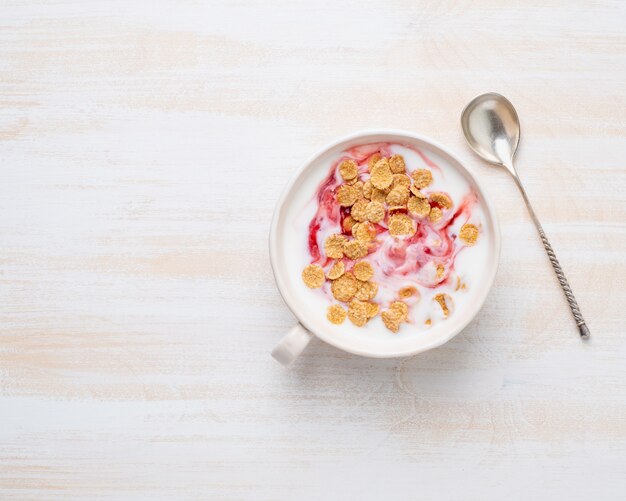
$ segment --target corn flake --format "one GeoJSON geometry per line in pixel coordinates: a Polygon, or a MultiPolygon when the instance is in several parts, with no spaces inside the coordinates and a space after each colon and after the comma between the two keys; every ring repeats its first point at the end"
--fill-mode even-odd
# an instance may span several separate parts
{"type": "Polygon", "coordinates": [[[371,201],[379,202],[380,203],[385,203],[387,194],[384,190],[380,190],[376,188],[373,188],[371,195],[371,201]]]}
{"type": "Polygon", "coordinates": [[[437,279],[441,279],[444,275],[445,271],[445,267],[442,264],[438,264],[436,269],[436,273],[437,279]]]}
{"type": "Polygon", "coordinates": [[[453,207],[453,202],[447,194],[439,192],[430,194],[430,201],[446,209],[449,209],[453,207]]]}
{"type": "Polygon", "coordinates": [[[371,173],[371,171],[373,167],[378,161],[382,159],[382,155],[379,153],[373,153],[368,160],[368,169],[371,173]]]}
{"type": "Polygon", "coordinates": [[[438,303],[441,308],[443,312],[444,317],[448,317],[448,316],[453,305],[452,298],[448,294],[444,294],[440,293],[440,294],[435,295],[433,299],[438,303]]]}
{"type": "Polygon", "coordinates": [[[414,235],[416,229],[413,220],[409,216],[405,214],[399,213],[400,214],[395,214],[389,217],[388,225],[389,229],[389,233],[394,236],[414,235]]]}
{"type": "Polygon", "coordinates": [[[366,303],[361,301],[357,299],[353,299],[349,304],[348,313],[348,317],[352,322],[355,325],[360,327],[364,326],[368,319],[367,313],[368,311],[366,303]]]}
{"type": "Polygon", "coordinates": [[[331,283],[331,290],[333,297],[339,301],[346,302],[353,298],[358,288],[358,282],[350,272],[343,274],[343,275],[331,283]]]}
{"type": "Polygon", "coordinates": [[[408,315],[408,307],[404,302],[398,301],[393,301],[390,306],[390,310],[396,311],[400,316],[400,321],[404,321],[407,319],[408,315]]]}
{"type": "Polygon", "coordinates": [[[409,197],[409,189],[401,185],[394,188],[390,191],[386,197],[386,201],[388,205],[395,207],[403,207],[407,204],[409,197]]]}
{"type": "Polygon", "coordinates": [[[479,234],[479,230],[475,225],[471,224],[466,224],[461,227],[459,234],[459,238],[468,245],[474,245],[476,242],[479,234]]]}
{"type": "Polygon", "coordinates": [[[398,311],[389,309],[381,313],[381,317],[385,326],[392,332],[397,333],[399,329],[401,322],[401,317],[398,311]]]}
{"type": "Polygon", "coordinates": [[[442,210],[438,207],[431,207],[429,217],[432,222],[435,223],[439,222],[442,219],[443,215],[442,210]]]}
{"type": "Polygon", "coordinates": [[[358,188],[349,185],[343,184],[338,188],[336,196],[339,205],[348,207],[353,205],[360,197],[360,192],[358,188]]]}
{"type": "Polygon", "coordinates": [[[352,270],[353,274],[360,281],[368,281],[373,276],[374,272],[372,265],[366,261],[358,261],[354,266],[352,270]]]}
{"type": "Polygon", "coordinates": [[[411,185],[411,180],[409,176],[405,174],[400,173],[399,175],[398,173],[393,175],[392,187],[395,188],[399,186],[403,186],[407,188],[408,189],[411,185]]]}
{"type": "Polygon", "coordinates": [[[424,188],[430,185],[433,179],[431,171],[424,169],[418,169],[413,171],[411,175],[415,184],[416,188],[424,188]]]}
{"type": "Polygon", "coordinates": [[[333,265],[328,272],[327,271],[326,277],[331,280],[335,280],[337,279],[344,274],[345,270],[345,266],[343,262],[342,261],[338,261],[333,264],[333,265]]]}
{"type": "Polygon", "coordinates": [[[367,204],[366,210],[366,215],[367,219],[373,223],[377,223],[383,220],[385,216],[385,210],[384,205],[380,202],[372,201],[367,204]]]}
{"type": "Polygon", "coordinates": [[[407,203],[407,208],[410,214],[415,216],[424,217],[428,216],[431,210],[430,204],[427,198],[419,198],[415,196],[411,196],[407,203]]]}
{"type": "Polygon", "coordinates": [[[349,181],[356,178],[358,174],[358,166],[354,160],[349,159],[341,162],[339,166],[339,171],[344,180],[349,181]]]}
{"type": "Polygon", "coordinates": [[[335,304],[328,307],[327,314],[327,318],[331,323],[336,324],[341,324],[345,321],[346,315],[346,311],[341,305],[335,304]]]}
{"type": "Polygon", "coordinates": [[[399,297],[403,299],[409,298],[417,293],[417,289],[415,287],[411,286],[405,286],[399,290],[399,297]]]}
{"type": "Polygon", "coordinates": [[[414,183],[410,187],[410,192],[415,196],[418,198],[427,198],[414,183]]]}
{"type": "Polygon", "coordinates": [[[353,184],[352,186],[357,190],[358,190],[359,195],[359,199],[362,198],[363,198],[363,190],[364,182],[359,180],[356,180],[353,184]]]}
{"type": "Polygon", "coordinates": [[[388,160],[384,158],[376,163],[371,169],[371,181],[373,186],[379,189],[385,189],[389,187],[392,183],[393,179],[388,160]]]}
{"type": "Polygon", "coordinates": [[[325,253],[328,258],[337,259],[341,259],[344,255],[344,247],[348,239],[344,235],[338,234],[333,234],[328,237],[325,241],[324,246],[325,253]]]}
{"type": "Polygon", "coordinates": [[[351,231],[353,227],[356,222],[349,214],[347,217],[345,217],[342,223],[342,227],[345,233],[346,232],[351,232],[351,231]]]}
{"type": "Polygon", "coordinates": [[[369,202],[367,199],[362,198],[352,205],[350,212],[351,217],[359,222],[365,221],[367,220],[366,211],[367,206],[369,202]]]}
{"type": "Polygon", "coordinates": [[[311,264],[311,265],[306,266],[302,272],[302,278],[306,286],[310,288],[320,288],[324,283],[325,279],[323,270],[320,266],[311,264]]]}
{"type": "Polygon", "coordinates": [[[358,288],[354,296],[358,299],[364,301],[368,301],[373,299],[377,295],[378,289],[378,284],[374,282],[370,281],[364,282],[358,282],[358,288]]]}
{"type": "Polygon", "coordinates": [[[359,240],[351,240],[345,244],[344,249],[345,255],[351,259],[355,260],[364,257],[368,254],[368,244],[359,240]]]}
{"type": "Polygon", "coordinates": [[[378,314],[379,310],[379,305],[376,303],[368,302],[366,303],[367,311],[367,315],[368,319],[370,319],[374,317],[378,314]]]}
{"type": "Polygon", "coordinates": [[[403,157],[399,154],[395,154],[389,158],[389,165],[392,173],[396,174],[405,172],[406,168],[405,162],[403,157]]]}
{"type": "Polygon", "coordinates": [[[368,222],[361,223],[357,223],[353,229],[353,236],[358,240],[364,243],[370,242],[374,240],[376,236],[376,231],[374,227],[368,222]]]}
{"type": "Polygon", "coordinates": [[[372,189],[373,189],[371,181],[368,178],[368,180],[364,182],[362,190],[363,197],[369,200],[371,199],[372,193],[372,189]]]}

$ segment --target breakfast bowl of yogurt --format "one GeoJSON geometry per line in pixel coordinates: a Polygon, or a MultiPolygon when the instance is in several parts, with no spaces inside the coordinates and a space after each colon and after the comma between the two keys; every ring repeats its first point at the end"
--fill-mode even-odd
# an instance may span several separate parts
{"type": "Polygon", "coordinates": [[[475,175],[444,147],[429,139],[409,132],[384,130],[355,133],[328,145],[303,164],[288,184],[277,203],[270,230],[270,259],[278,290],[298,321],[273,350],[272,355],[283,364],[290,365],[302,352],[313,335],[344,351],[368,357],[400,357],[412,355],[437,347],[453,338],[478,314],[494,281],[500,255],[500,230],[493,206],[475,175]]]}

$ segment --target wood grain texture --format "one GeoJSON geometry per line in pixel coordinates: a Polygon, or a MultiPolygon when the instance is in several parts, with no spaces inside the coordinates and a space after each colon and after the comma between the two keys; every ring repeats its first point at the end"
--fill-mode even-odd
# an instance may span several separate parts
{"type": "Polygon", "coordinates": [[[626,247],[626,5],[623,1],[572,2],[425,1],[279,2],[131,2],[5,1],[0,7],[0,492],[1,500],[200,499],[466,499],[623,499],[626,483],[626,368],[625,319],[626,247]],[[294,321],[274,286],[266,250],[269,222],[278,194],[298,164],[328,141],[361,128],[400,128],[420,132],[450,146],[481,177],[498,210],[504,236],[499,274],[485,308],[467,329],[444,347],[406,360],[372,360],[349,355],[315,340],[292,371],[285,371],[269,357],[269,350],[294,321]],[[491,89],[507,95],[518,108],[524,132],[517,166],[593,333],[590,343],[581,343],[561,292],[519,194],[505,173],[484,166],[465,148],[459,127],[459,111],[472,96],[491,89]]]}

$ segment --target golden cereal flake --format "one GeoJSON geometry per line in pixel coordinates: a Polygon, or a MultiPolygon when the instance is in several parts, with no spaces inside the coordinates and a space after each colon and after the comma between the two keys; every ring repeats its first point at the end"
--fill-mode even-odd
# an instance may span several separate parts
{"type": "Polygon", "coordinates": [[[329,306],[327,312],[327,318],[331,323],[336,324],[341,324],[345,321],[346,315],[346,311],[341,305],[337,304],[332,304],[334,305],[329,306]]]}
{"type": "Polygon", "coordinates": [[[379,310],[379,305],[376,303],[368,302],[366,303],[367,311],[367,315],[368,319],[370,319],[374,317],[378,314],[379,310]]]}
{"type": "Polygon", "coordinates": [[[358,188],[349,185],[343,184],[338,188],[336,196],[339,205],[348,207],[353,205],[360,197],[360,192],[358,188]]]}
{"type": "Polygon", "coordinates": [[[435,295],[433,299],[438,303],[441,308],[443,312],[444,317],[448,317],[448,316],[453,305],[452,298],[447,294],[440,293],[440,294],[435,295]]]}
{"type": "Polygon", "coordinates": [[[374,153],[368,160],[368,170],[371,172],[372,169],[377,162],[382,159],[382,155],[379,153],[374,153]]]}
{"type": "Polygon", "coordinates": [[[367,312],[367,304],[364,302],[357,299],[353,299],[349,304],[348,313],[348,317],[352,322],[355,326],[361,327],[365,325],[368,319],[367,312]]]}
{"type": "Polygon", "coordinates": [[[432,222],[435,223],[439,222],[442,219],[443,215],[442,210],[438,207],[431,207],[429,217],[432,222]]]}
{"type": "Polygon", "coordinates": [[[399,329],[401,322],[401,317],[397,310],[389,309],[381,313],[381,317],[385,326],[392,332],[397,333],[399,329]]]}
{"type": "Polygon", "coordinates": [[[374,282],[370,281],[364,282],[358,282],[358,288],[354,296],[358,299],[364,301],[368,301],[374,299],[377,294],[378,290],[378,284],[374,282]]]}
{"type": "Polygon", "coordinates": [[[343,275],[331,283],[331,290],[333,297],[339,301],[346,302],[353,298],[358,288],[358,282],[350,272],[342,274],[343,275]]]}
{"type": "Polygon", "coordinates": [[[371,195],[371,200],[376,202],[383,203],[386,201],[386,197],[387,195],[385,191],[384,190],[380,190],[376,188],[373,188],[371,195]]]}
{"type": "Polygon", "coordinates": [[[418,169],[413,171],[411,175],[415,184],[416,188],[424,188],[428,186],[432,183],[433,179],[431,171],[424,169],[418,169]]]}
{"type": "Polygon", "coordinates": [[[415,287],[411,286],[405,286],[399,290],[399,297],[403,299],[409,298],[417,293],[417,289],[415,287]]]}
{"type": "Polygon", "coordinates": [[[475,225],[471,224],[464,224],[461,228],[459,233],[459,237],[462,241],[468,245],[474,245],[476,242],[479,234],[479,230],[475,225]]]}
{"type": "Polygon", "coordinates": [[[414,183],[410,187],[410,192],[415,196],[418,198],[427,198],[414,183]]]}
{"type": "Polygon", "coordinates": [[[302,278],[306,286],[310,288],[320,288],[324,284],[325,278],[323,269],[320,266],[311,264],[311,265],[306,266],[302,272],[302,278]]]}
{"type": "Polygon", "coordinates": [[[342,223],[342,227],[345,232],[351,232],[354,225],[355,225],[356,221],[349,215],[345,217],[342,223]]]}
{"type": "Polygon", "coordinates": [[[389,158],[389,165],[392,173],[397,174],[406,172],[406,167],[404,159],[402,156],[403,155],[395,154],[389,158]]]}
{"type": "Polygon", "coordinates": [[[356,178],[358,174],[358,167],[355,161],[350,159],[348,159],[341,162],[339,166],[339,171],[344,180],[349,181],[356,178]]]}
{"type": "Polygon", "coordinates": [[[354,266],[352,271],[355,277],[360,281],[367,281],[371,279],[374,273],[373,267],[369,262],[365,261],[358,261],[354,266]]]}
{"type": "Polygon", "coordinates": [[[389,217],[388,226],[390,234],[394,236],[413,235],[416,230],[413,220],[407,215],[402,213],[398,213],[400,214],[395,214],[389,217]]]}
{"type": "Polygon", "coordinates": [[[369,202],[367,199],[362,198],[352,205],[350,212],[350,216],[351,215],[353,219],[359,222],[365,221],[367,220],[366,211],[367,206],[369,202]]]}
{"type": "Polygon", "coordinates": [[[368,254],[368,244],[359,240],[351,240],[345,244],[344,249],[345,255],[351,259],[354,260],[364,257],[368,254]]]}
{"type": "Polygon", "coordinates": [[[339,259],[343,258],[344,254],[344,247],[348,239],[344,235],[338,234],[333,234],[328,237],[325,241],[324,246],[325,253],[328,258],[335,259],[339,259]]]}
{"type": "Polygon", "coordinates": [[[393,178],[390,168],[388,160],[385,158],[383,158],[374,165],[371,170],[371,181],[373,186],[379,189],[386,189],[392,184],[393,178]]]}
{"type": "Polygon", "coordinates": [[[364,182],[362,190],[363,197],[369,200],[371,199],[372,194],[372,190],[373,188],[370,180],[368,178],[368,180],[364,182]]]}
{"type": "Polygon", "coordinates": [[[436,275],[437,279],[441,279],[444,275],[445,271],[445,267],[441,264],[438,264],[436,268],[436,275]]]}
{"type": "Polygon", "coordinates": [[[408,200],[407,207],[410,214],[415,216],[424,217],[428,216],[431,210],[430,204],[427,198],[420,198],[413,196],[408,200]]]}
{"type": "Polygon", "coordinates": [[[425,323],[426,326],[429,327],[432,325],[432,321],[430,318],[426,320],[425,323]]]}
{"type": "Polygon", "coordinates": [[[407,204],[409,197],[409,190],[403,186],[399,186],[392,189],[388,194],[386,198],[386,201],[388,205],[396,207],[403,207],[407,204]]]}
{"type": "Polygon", "coordinates": [[[352,186],[357,190],[358,190],[359,195],[359,199],[363,198],[363,188],[364,184],[363,181],[357,180],[354,182],[352,186]]]}
{"type": "Polygon", "coordinates": [[[393,301],[390,306],[390,310],[396,311],[400,316],[400,320],[403,321],[407,320],[408,314],[408,307],[404,302],[398,301],[393,301]]]}
{"type": "Polygon", "coordinates": [[[385,216],[385,210],[384,205],[380,202],[372,201],[367,204],[366,210],[366,215],[367,219],[373,223],[377,223],[383,220],[385,216]]]}
{"type": "Polygon", "coordinates": [[[329,280],[335,280],[337,279],[344,274],[345,270],[345,266],[343,262],[341,261],[336,261],[327,273],[326,276],[329,280]]]}
{"type": "Polygon", "coordinates": [[[409,176],[405,174],[394,174],[393,176],[392,187],[395,188],[399,186],[403,186],[408,189],[411,185],[411,180],[409,176]]]}
{"type": "Polygon", "coordinates": [[[353,229],[353,236],[358,240],[364,243],[370,242],[374,240],[376,236],[376,231],[374,227],[368,222],[361,223],[357,223],[353,229]]]}
{"type": "Polygon", "coordinates": [[[438,192],[430,194],[430,201],[446,209],[449,209],[453,207],[453,203],[450,197],[444,193],[438,192]]]}

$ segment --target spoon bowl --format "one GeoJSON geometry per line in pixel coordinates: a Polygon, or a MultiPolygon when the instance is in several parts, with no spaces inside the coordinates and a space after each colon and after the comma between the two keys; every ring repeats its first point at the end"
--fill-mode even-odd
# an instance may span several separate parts
{"type": "Polygon", "coordinates": [[[486,93],[475,98],[462,110],[461,123],[464,134],[469,145],[474,152],[489,163],[512,168],[512,164],[520,139],[520,126],[517,113],[511,102],[501,95],[496,93],[486,93]]]}

